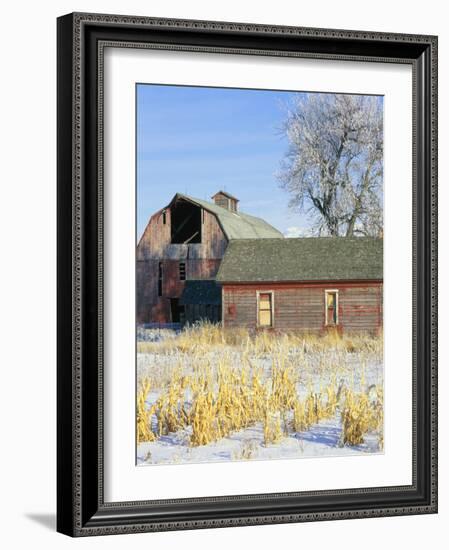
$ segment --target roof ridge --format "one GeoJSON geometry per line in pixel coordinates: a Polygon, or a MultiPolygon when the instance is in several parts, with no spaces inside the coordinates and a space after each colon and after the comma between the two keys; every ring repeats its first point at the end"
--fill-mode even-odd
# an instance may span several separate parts
{"type": "Polygon", "coordinates": [[[222,207],[214,202],[209,201],[205,199],[202,199],[181,193],[177,193],[175,194],[179,196],[195,202],[201,202],[206,203],[209,205],[213,207],[218,208],[223,211],[224,214],[233,214],[238,216],[240,214],[244,214],[246,213],[238,212],[232,212],[227,209],[223,207],[222,207]]]}
{"type": "Polygon", "coordinates": [[[374,237],[355,237],[351,238],[335,237],[304,237],[289,239],[237,239],[229,243],[217,274],[217,280],[221,282],[305,281],[378,280],[383,279],[383,239],[374,237]]]}
{"type": "MultiPolygon", "coordinates": [[[[349,237],[343,236],[310,236],[306,237],[287,237],[283,239],[283,242],[289,242],[309,240],[343,240],[348,241],[352,240],[357,241],[368,239],[373,240],[383,240],[383,237],[367,236],[353,236],[349,237]]],[[[259,240],[268,241],[272,240],[274,241],[278,241],[278,239],[274,237],[270,238],[245,237],[240,239],[234,239],[240,241],[254,241],[259,240]]]]}
{"type": "Polygon", "coordinates": [[[262,218],[250,215],[243,212],[236,212],[230,211],[216,204],[203,199],[199,199],[182,193],[177,193],[171,202],[177,197],[185,199],[207,210],[217,217],[226,235],[229,240],[236,240],[248,238],[258,238],[262,239],[269,238],[277,239],[285,237],[281,232],[262,218]],[[254,237],[242,236],[241,234],[254,232],[254,237]]]}

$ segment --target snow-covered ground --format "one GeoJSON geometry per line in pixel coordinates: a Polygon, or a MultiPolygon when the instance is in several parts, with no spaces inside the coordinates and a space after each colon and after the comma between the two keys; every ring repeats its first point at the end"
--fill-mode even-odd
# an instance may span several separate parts
{"type": "Polygon", "coordinates": [[[337,456],[359,455],[363,453],[380,453],[376,435],[367,435],[364,444],[357,446],[340,446],[341,427],[339,417],[332,420],[322,421],[307,431],[288,435],[276,444],[265,446],[263,442],[263,429],[261,424],[237,432],[219,441],[203,446],[193,447],[189,446],[190,429],[180,432],[160,437],[156,442],[138,444],[137,455],[137,465],[154,464],[166,464],[193,463],[256,459],[256,460],[337,456]]]}
{"type": "MultiPolygon", "coordinates": [[[[286,434],[279,443],[265,445],[262,422],[234,433],[218,441],[202,446],[189,446],[191,427],[166,435],[160,436],[156,441],[140,443],[137,448],[137,465],[193,463],[244,460],[257,460],[358,455],[384,452],[379,446],[377,434],[366,434],[364,443],[356,446],[342,445],[341,413],[337,410],[334,418],[323,420],[306,431],[286,434]]],[[[338,365],[338,379],[340,383],[355,386],[359,386],[362,376],[365,387],[375,384],[380,388],[383,384],[383,365],[378,355],[364,355],[362,369],[359,354],[337,351],[331,351],[325,354],[307,354],[307,371],[296,387],[301,398],[309,391],[311,382],[315,392],[332,377],[332,368],[323,368],[323,363],[327,365],[338,365]]],[[[171,371],[181,364],[184,374],[191,374],[196,366],[192,361],[188,353],[179,355],[148,353],[138,353],[137,362],[137,373],[138,381],[147,377],[163,385],[169,380],[171,371]]],[[[176,337],[176,333],[162,330],[156,333],[141,331],[139,341],[156,341],[176,337]]],[[[203,360],[213,365],[223,350],[215,350],[204,354],[203,360]]],[[[152,383],[153,388],[146,399],[149,408],[158,398],[160,391],[152,383]]],[[[258,359],[259,364],[267,373],[270,369],[271,357],[263,357],[258,359]]],[[[238,350],[226,349],[227,354],[235,355],[235,361],[237,365],[240,355],[238,350]]],[[[156,418],[152,429],[156,432],[156,418]]],[[[302,366],[306,356],[301,355],[302,366]]]]}

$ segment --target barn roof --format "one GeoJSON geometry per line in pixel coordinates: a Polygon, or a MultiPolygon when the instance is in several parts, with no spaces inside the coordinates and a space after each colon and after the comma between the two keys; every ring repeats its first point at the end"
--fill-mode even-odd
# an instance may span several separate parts
{"type": "Polygon", "coordinates": [[[213,203],[178,193],[173,200],[180,198],[193,203],[216,215],[220,224],[228,239],[252,239],[283,238],[283,234],[264,220],[241,212],[236,212],[230,211],[213,203]]]}
{"type": "Polygon", "coordinates": [[[213,280],[187,280],[179,302],[182,306],[188,304],[190,305],[200,304],[221,305],[221,290],[218,284],[213,280]]]}
{"type": "Polygon", "coordinates": [[[227,248],[216,278],[220,282],[259,282],[316,281],[368,280],[383,280],[383,239],[364,237],[349,238],[341,237],[318,237],[316,238],[250,239],[231,241],[227,248]]]}

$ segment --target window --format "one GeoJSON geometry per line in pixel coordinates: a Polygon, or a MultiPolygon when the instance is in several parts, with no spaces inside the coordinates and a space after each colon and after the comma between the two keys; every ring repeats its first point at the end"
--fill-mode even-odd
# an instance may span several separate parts
{"type": "Polygon", "coordinates": [[[158,269],[158,296],[160,297],[162,296],[163,276],[163,266],[162,262],[159,262],[158,269]]]}
{"type": "Polygon", "coordinates": [[[325,290],[325,322],[326,326],[333,326],[338,325],[338,290],[325,290]]]}
{"type": "Polygon", "coordinates": [[[162,218],[164,226],[166,223],[166,211],[164,210],[162,214],[162,218]]]}
{"type": "Polygon", "coordinates": [[[273,292],[262,292],[258,294],[258,326],[265,327],[273,327],[273,292]]]}
{"type": "Polygon", "coordinates": [[[201,208],[187,201],[179,200],[171,207],[170,216],[171,230],[171,244],[197,244],[201,243],[202,224],[201,219],[201,208]]]}
{"type": "Polygon", "coordinates": [[[181,281],[185,281],[186,279],[186,265],[184,262],[180,262],[182,263],[179,263],[179,278],[181,281]]]}

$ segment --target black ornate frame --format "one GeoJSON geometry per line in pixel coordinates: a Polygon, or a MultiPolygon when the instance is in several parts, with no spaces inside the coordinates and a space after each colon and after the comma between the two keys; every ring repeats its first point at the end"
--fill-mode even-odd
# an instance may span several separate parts
{"type": "Polygon", "coordinates": [[[58,473],[57,530],[72,536],[79,536],[291,522],[427,513],[437,512],[437,166],[437,37],[431,36],[304,28],[76,13],[58,18],[58,473]],[[277,56],[289,56],[412,64],[413,70],[413,267],[413,484],[408,486],[326,491],[151,501],[105,503],[103,497],[103,431],[102,291],[103,287],[102,248],[102,209],[103,205],[102,136],[103,47],[113,46],[277,56]]]}

